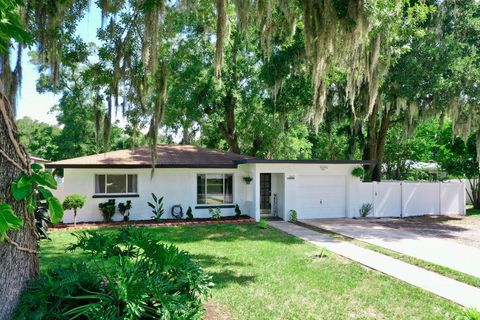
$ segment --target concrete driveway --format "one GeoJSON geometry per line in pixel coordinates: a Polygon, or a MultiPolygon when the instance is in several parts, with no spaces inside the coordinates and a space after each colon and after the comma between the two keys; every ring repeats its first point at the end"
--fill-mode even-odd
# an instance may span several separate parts
{"type": "MultiPolygon", "coordinates": [[[[480,248],[460,243],[451,236],[446,236],[445,232],[431,232],[417,231],[412,227],[409,228],[400,226],[399,223],[405,224],[409,223],[410,218],[403,219],[322,219],[302,220],[301,222],[379,246],[407,255],[453,269],[480,278],[480,248]]],[[[422,224],[417,221],[418,226],[422,224]]],[[[435,226],[431,224],[430,229],[435,226]]]]}

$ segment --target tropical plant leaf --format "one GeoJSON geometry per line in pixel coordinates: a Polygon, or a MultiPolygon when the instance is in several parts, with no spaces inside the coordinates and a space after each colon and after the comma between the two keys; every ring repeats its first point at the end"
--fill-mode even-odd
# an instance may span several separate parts
{"type": "Polygon", "coordinates": [[[36,202],[34,197],[32,196],[30,196],[27,201],[27,210],[30,214],[34,213],[34,212],[36,208],[36,202]]]}
{"type": "Polygon", "coordinates": [[[34,164],[31,164],[31,168],[33,172],[37,173],[41,171],[42,170],[42,166],[36,163],[32,163],[34,164]]]}
{"type": "Polygon", "coordinates": [[[53,197],[48,200],[48,209],[50,213],[50,219],[53,224],[59,223],[62,219],[64,214],[64,211],[62,205],[58,199],[54,197],[53,197]]]}
{"type": "Polygon", "coordinates": [[[152,198],[154,199],[155,203],[157,203],[157,198],[155,194],[153,192],[152,194],[152,198]]]}
{"type": "Polygon", "coordinates": [[[47,201],[54,196],[53,195],[49,190],[42,187],[39,187],[38,190],[42,196],[45,201],[46,199],[47,201]]]}
{"type": "Polygon", "coordinates": [[[53,176],[48,172],[46,171],[41,171],[37,173],[33,173],[32,177],[34,181],[38,183],[40,185],[46,186],[52,189],[56,189],[57,187],[57,183],[53,176]]]}
{"type": "Polygon", "coordinates": [[[14,180],[11,185],[11,192],[15,200],[19,201],[24,199],[26,198],[32,193],[33,189],[31,182],[26,176],[22,175],[19,179],[14,180]]]}
{"type": "Polygon", "coordinates": [[[156,206],[149,202],[147,202],[148,206],[150,206],[152,209],[156,209],[156,206]]]}
{"type": "Polygon", "coordinates": [[[12,207],[8,204],[2,203],[0,206],[0,241],[4,241],[7,231],[12,230],[17,230],[21,229],[23,225],[23,221],[17,216],[15,214],[12,207]]]}

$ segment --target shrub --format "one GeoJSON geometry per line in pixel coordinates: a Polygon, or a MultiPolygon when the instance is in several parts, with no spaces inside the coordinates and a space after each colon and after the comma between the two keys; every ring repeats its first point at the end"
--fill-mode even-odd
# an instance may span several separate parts
{"type": "Polygon", "coordinates": [[[220,208],[211,208],[210,207],[209,212],[213,219],[219,220],[221,217],[221,212],[220,208]]]}
{"type": "Polygon", "coordinates": [[[268,223],[264,220],[260,220],[257,224],[257,226],[261,229],[267,229],[268,227],[268,223]]]}
{"type": "Polygon", "coordinates": [[[127,199],[126,203],[119,203],[118,206],[119,211],[123,216],[123,220],[125,221],[129,221],[129,217],[131,208],[132,208],[131,201],[127,199]]]}
{"type": "Polygon", "coordinates": [[[202,301],[207,297],[212,284],[210,276],[185,252],[172,245],[160,243],[149,236],[142,229],[132,227],[109,233],[101,233],[97,231],[89,231],[74,234],[78,241],[68,247],[68,251],[81,250],[90,257],[84,262],[75,262],[68,267],[64,267],[43,273],[39,279],[30,283],[22,296],[15,314],[15,319],[181,319],[202,319],[203,313],[202,301]]]}
{"type": "Polygon", "coordinates": [[[74,226],[76,226],[77,209],[83,208],[86,202],[86,196],[78,194],[70,194],[65,197],[65,198],[63,202],[63,209],[66,210],[73,210],[74,214],[74,226]]]}
{"type": "Polygon", "coordinates": [[[162,197],[158,198],[154,193],[150,194],[152,195],[153,203],[149,202],[147,202],[148,206],[152,208],[153,217],[150,217],[158,222],[160,221],[162,216],[164,213],[163,201],[164,197],[162,197]]]}
{"type": "Polygon", "coordinates": [[[289,211],[289,221],[293,223],[297,222],[298,220],[298,216],[296,210],[293,210],[293,209],[289,211]]]}
{"type": "Polygon", "coordinates": [[[359,178],[363,178],[364,177],[364,173],[365,173],[363,168],[361,167],[357,167],[353,169],[351,173],[353,177],[354,176],[359,178]]]}
{"type": "Polygon", "coordinates": [[[369,203],[364,203],[359,210],[360,217],[364,218],[368,216],[371,212],[373,208],[373,204],[369,203]]]}
{"type": "Polygon", "coordinates": [[[192,208],[189,206],[186,212],[186,219],[192,221],[194,218],[192,211],[192,208]]]}
{"type": "Polygon", "coordinates": [[[239,209],[239,205],[237,203],[235,206],[235,215],[238,219],[240,217],[242,213],[240,207],[239,209]]]}
{"type": "Polygon", "coordinates": [[[116,210],[115,199],[109,199],[108,201],[103,203],[99,203],[99,209],[101,210],[104,221],[105,222],[111,222],[116,210]]]}

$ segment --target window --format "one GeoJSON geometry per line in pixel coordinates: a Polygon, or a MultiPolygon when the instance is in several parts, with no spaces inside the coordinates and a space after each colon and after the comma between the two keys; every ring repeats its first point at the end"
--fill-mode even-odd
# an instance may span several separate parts
{"type": "Polygon", "coordinates": [[[233,203],[233,174],[197,174],[197,204],[229,204],[233,203]]]}
{"type": "Polygon", "coordinates": [[[137,175],[115,174],[110,174],[106,175],[105,174],[101,175],[95,175],[95,194],[118,194],[133,193],[137,193],[137,175]]]}

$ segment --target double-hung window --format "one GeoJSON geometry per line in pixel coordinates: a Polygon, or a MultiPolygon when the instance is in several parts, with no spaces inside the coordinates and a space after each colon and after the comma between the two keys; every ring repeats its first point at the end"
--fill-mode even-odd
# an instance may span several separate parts
{"type": "Polygon", "coordinates": [[[137,174],[96,174],[95,177],[95,194],[137,194],[137,174]]]}
{"type": "Polygon", "coordinates": [[[197,174],[197,204],[202,205],[233,204],[233,174],[197,174]]]}

